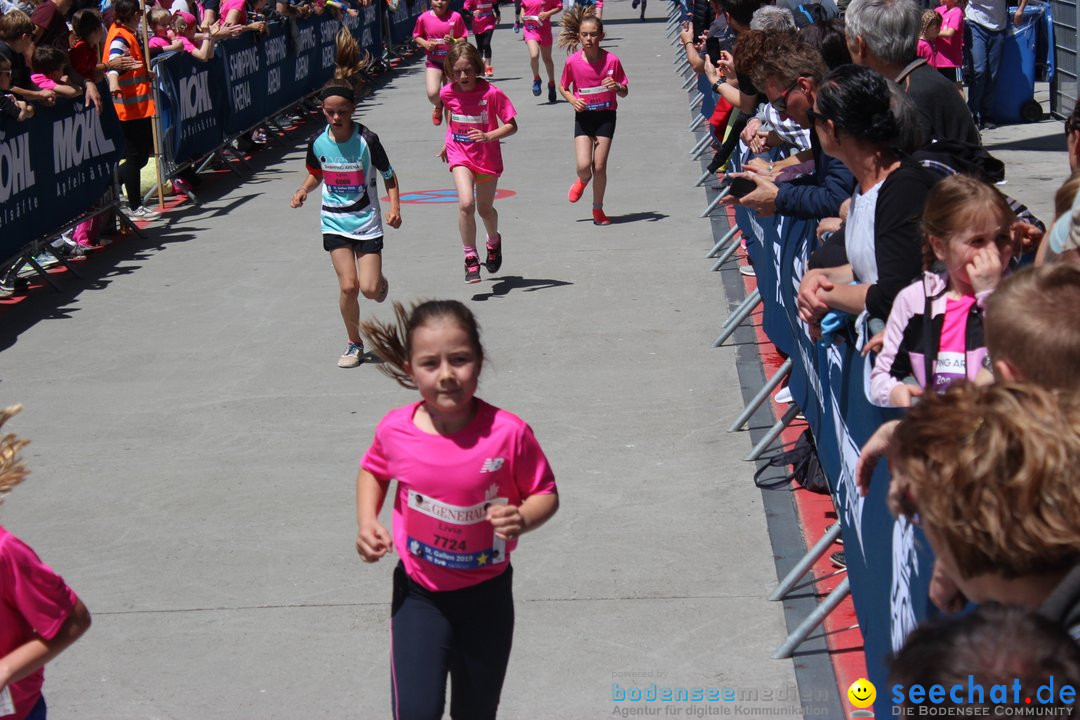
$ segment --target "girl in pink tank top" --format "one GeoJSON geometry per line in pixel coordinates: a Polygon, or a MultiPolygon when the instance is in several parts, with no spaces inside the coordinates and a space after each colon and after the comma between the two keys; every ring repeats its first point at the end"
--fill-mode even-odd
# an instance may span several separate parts
{"type": "Polygon", "coordinates": [[[361,327],[384,362],[380,367],[401,385],[419,390],[420,400],[388,413],[378,424],[372,444],[363,457],[357,480],[357,551],[365,562],[374,563],[393,551],[398,555],[391,611],[391,691],[393,718],[442,718],[447,675],[451,680],[453,717],[475,720],[494,720],[510,653],[514,624],[511,556],[521,535],[539,527],[556,513],[559,502],[553,473],[530,427],[518,417],[475,397],[484,357],[477,324],[470,310],[458,301],[427,301],[408,310],[395,302],[396,325],[370,321],[361,327]],[[391,530],[380,523],[379,512],[391,491],[394,497],[391,530]]]}

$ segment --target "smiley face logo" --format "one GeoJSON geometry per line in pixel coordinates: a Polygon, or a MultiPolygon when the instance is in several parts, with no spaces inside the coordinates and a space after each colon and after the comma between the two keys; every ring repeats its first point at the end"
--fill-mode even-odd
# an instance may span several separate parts
{"type": "Polygon", "coordinates": [[[850,686],[848,692],[848,697],[852,705],[858,708],[866,708],[871,706],[876,698],[876,689],[872,683],[864,678],[860,678],[850,686]]]}

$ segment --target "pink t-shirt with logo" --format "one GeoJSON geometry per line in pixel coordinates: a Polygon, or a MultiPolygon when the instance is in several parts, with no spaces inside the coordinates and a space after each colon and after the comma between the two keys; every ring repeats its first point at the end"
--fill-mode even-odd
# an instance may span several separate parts
{"type": "Polygon", "coordinates": [[[380,480],[396,479],[392,527],[394,546],[409,576],[422,587],[435,591],[455,590],[477,584],[504,573],[517,540],[504,541],[495,537],[492,525],[484,519],[488,504],[519,505],[531,495],[556,493],[554,475],[528,424],[516,416],[477,399],[477,414],[468,426],[450,436],[427,434],[415,425],[413,418],[421,402],[391,411],[379,422],[372,445],[361,461],[361,466],[380,480]]]}
{"type": "Polygon", "coordinates": [[[939,35],[934,42],[935,54],[931,65],[935,67],[950,68],[962,67],[962,58],[964,12],[960,7],[948,8],[943,4],[934,9],[942,18],[942,29],[953,28],[956,32],[950,37],[943,37],[939,35]]]}
{"type": "Polygon", "coordinates": [[[938,351],[934,367],[933,388],[935,392],[943,393],[954,383],[968,379],[973,379],[979,368],[967,368],[966,332],[968,316],[977,299],[973,296],[965,296],[959,299],[947,299],[938,351]]]}
{"type": "Polygon", "coordinates": [[[561,78],[561,86],[568,89],[573,86],[573,95],[584,100],[589,111],[612,110],[617,109],[617,93],[602,86],[603,77],[610,77],[621,85],[628,85],[627,77],[619,59],[612,53],[600,49],[599,62],[595,65],[586,60],[583,49],[567,58],[561,78]]]}
{"type": "MultiPolygon", "coordinates": [[[[0,525],[0,656],[6,655],[16,648],[38,637],[50,640],[55,636],[70,614],[78,597],[49,566],[42,562],[33,550],[0,525]]],[[[39,669],[27,677],[9,685],[15,709],[14,716],[4,716],[5,720],[23,720],[38,701],[44,679],[44,669],[39,669]]]]}
{"type": "Polygon", "coordinates": [[[472,29],[474,34],[478,35],[493,29],[496,27],[496,20],[494,10],[495,4],[495,0],[465,0],[464,4],[464,8],[472,12],[473,16],[472,29]]]}
{"type": "Polygon", "coordinates": [[[426,66],[438,69],[442,69],[450,47],[441,40],[448,35],[455,39],[462,39],[467,37],[467,30],[462,18],[456,11],[452,11],[444,18],[439,18],[432,9],[421,14],[417,19],[412,37],[427,40],[439,40],[438,44],[426,52],[426,66]]]}
{"type": "Polygon", "coordinates": [[[467,137],[470,129],[477,129],[483,132],[493,131],[516,116],[516,110],[504,92],[486,80],[478,79],[475,90],[468,92],[461,91],[456,84],[444,85],[440,92],[441,102],[450,113],[450,121],[447,125],[446,136],[447,159],[449,167],[464,166],[479,174],[500,176],[503,170],[500,141],[476,142],[467,137]]]}
{"type": "Polygon", "coordinates": [[[523,40],[533,40],[544,46],[551,46],[553,41],[550,16],[542,21],[539,17],[540,13],[563,8],[561,0],[523,0],[521,6],[522,18],[524,22],[524,29],[523,40]]]}

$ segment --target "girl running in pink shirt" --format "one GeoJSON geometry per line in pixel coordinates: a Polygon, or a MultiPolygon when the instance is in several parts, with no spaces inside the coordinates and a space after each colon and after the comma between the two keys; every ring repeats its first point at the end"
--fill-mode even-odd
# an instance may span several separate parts
{"type": "Polygon", "coordinates": [[[362,328],[384,363],[381,367],[402,386],[419,390],[422,399],[387,414],[378,424],[372,444],[362,459],[357,481],[357,550],[365,562],[374,563],[395,549],[400,559],[394,572],[391,618],[392,718],[442,718],[447,675],[452,679],[451,717],[478,720],[495,719],[511,647],[514,621],[511,556],[520,535],[536,529],[554,515],[559,505],[553,472],[530,427],[522,419],[475,397],[484,356],[475,317],[458,301],[429,301],[407,310],[395,302],[396,326],[367,321],[362,328]],[[398,481],[393,496],[392,530],[388,531],[378,517],[393,480],[398,481]]]}
{"type": "Polygon", "coordinates": [[[485,67],[477,49],[467,43],[459,43],[450,49],[444,67],[452,83],[442,87],[439,101],[445,106],[448,122],[445,143],[438,156],[448,164],[458,193],[459,203],[458,224],[465,255],[465,279],[467,283],[480,283],[480,263],[476,246],[476,214],[480,215],[487,233],[485,267],[490,274],[497,273],[502,264],[501,239],[498,229],[498,214],[493,205],[499,177],[503,170],[500,140],[517,132],[516,110],[505,93],[481,77],[485,67]]]}
{"type": "Polygon", "coordinates": [[[449,0],[431,0],[431,10],[423,13],[417,19],[413,34],[414,42],[426,52],[426,90],[429,101],[433,104],[432,119],[433,125],[440,125],[442,121],[442,106],[439,95],[444,81],[444,64],[451,46],[455,43],[467,39],[467,30],[463,20],[457,12],[450,10],[449,0]]]}
{"type": "Polygon", "coordinates": [[[578,176],[569,190],[568,199],[573,203],[579,200],[589,182],[593,180],[593,220],[596,225],[610,225],[611,221],[602,210],[607,181],[606,166],[616,125],[617,98],[628,96],[627,77],[619,59],[599,46],[604,36],[602,20],[588,7],[570,9],[564,17],[560,45],[572,51],[580,43],[582,50],[568,57],[563,69],[560,91],[575,110],[575,144],[577,171],[578,176]]]}
{"type": "Polygon", "coordinates": [[[497,24],[496,13],[496,6],[497,0],[465,0],[464,8],[472,14],[472,29],[478,50],[483,58],[485,68],[484,73],[485,77],[493,77],[492,54],[491,41],[497,24]]]}
{"type": "Polygon", "coordinates": [[[551,52],[553,40],[551,25],[551,17],[561,11],[563,7],[561,0],[521,0],[521,17],[524,27],[524,38],[528,48],[533,79],[532,91],[534,96],[541,95],[541,78],[539,72],[539,58],[542,57],[548,80],[548,103],[556,103],[554,68],[551,52]]]}
{"type": "MultiPolygon", "coordinates": [[[[45,665],[78,639],[90,627],[91,619],[88,610],[70,587],[23,542],[0,526],[0,715],[7,720],[47,720],[46,704],[42,694],[45,665]]],[[[0,437],[0,499],[23,480],[28,472],[17,454],[28,443],[11,434],[0,437]]],[[[0,411],[0,427],[22,408],[17,405],[0,411]]]]}

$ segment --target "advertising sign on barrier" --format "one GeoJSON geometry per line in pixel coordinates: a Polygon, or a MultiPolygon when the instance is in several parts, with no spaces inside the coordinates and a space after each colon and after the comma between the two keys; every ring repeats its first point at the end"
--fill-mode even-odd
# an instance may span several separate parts
{"type": "Polygon", "coordinates": [[[267,112],[276,112],[287,106],[296,99],[290,92],[291,88],[285,83],[284,78],[291,73],[287,62],[290,57],[287,25],[282,23],[271,23],[267,34],[261,43],[262,59],[265,75],[265,96],[264,107],[267,112]]]}
{"type": "Polygon", "coordinates": [[[162,151],[173,164],[182,164],[206,155],[219,146],[223,137],[223,123],[227,102],[224,91],[226,87],[221,61],[200,62],[187,53],[169,53],[154,65],[159,91],[159,107],[162,151]]]}
{"type": "Polygon", "coordinates": [[[101,113],[79,101],[62,101],[53,107],[39,107],[33,118],[21,123],[5,117],[0,118],[0,259],[12,257],[29,242],[73,220],[99,200],[112,184],[114,170],[123,153],[124,143],[119,121],[111,103],[106,100],[101,113]]]}
{"type": "MultiPolygon", "coordinates": [[[[746,233],[763,298],[763,327],[771,342],[795,359],[788,386],[814,435],[821,465],[828,479],[845,542],[844,551],[855,610],[863,637],[868,677],[878,688],[887,687],[888,659],[915,626],[933,613],[927,596],[933,559],[927,543],[907,521],[891,517],[886,502],[889,480],[887,463],[879,463],[867,498],[858,495],[853,472],[862,446],[882,423],[900,416],[898,412],[873,406],[865,395],[870,360],[860,355],[852,329],[841,330],[832,342],[812,341],[806,325],[799,319],[794,300],[814,244],[816,223],[787,217],[765,218],[740,208],[736,210],[736,223],[746,233]]],[[[890,715],[890,693],[877,693],[876,709],[880,716],[890,715]]]]}
{"type": "Polygon", "coordinates": [[[226,98],[228,111],[224,116],[223,129],[226,135],[232,136],[250,129],[262,120],[266,114],[267,74],[265,63],[265,50],[260,47],[265,41],[256,39],[251,32],[220,44],[215,54],[220,56],[226,79],[226,98]]]}

